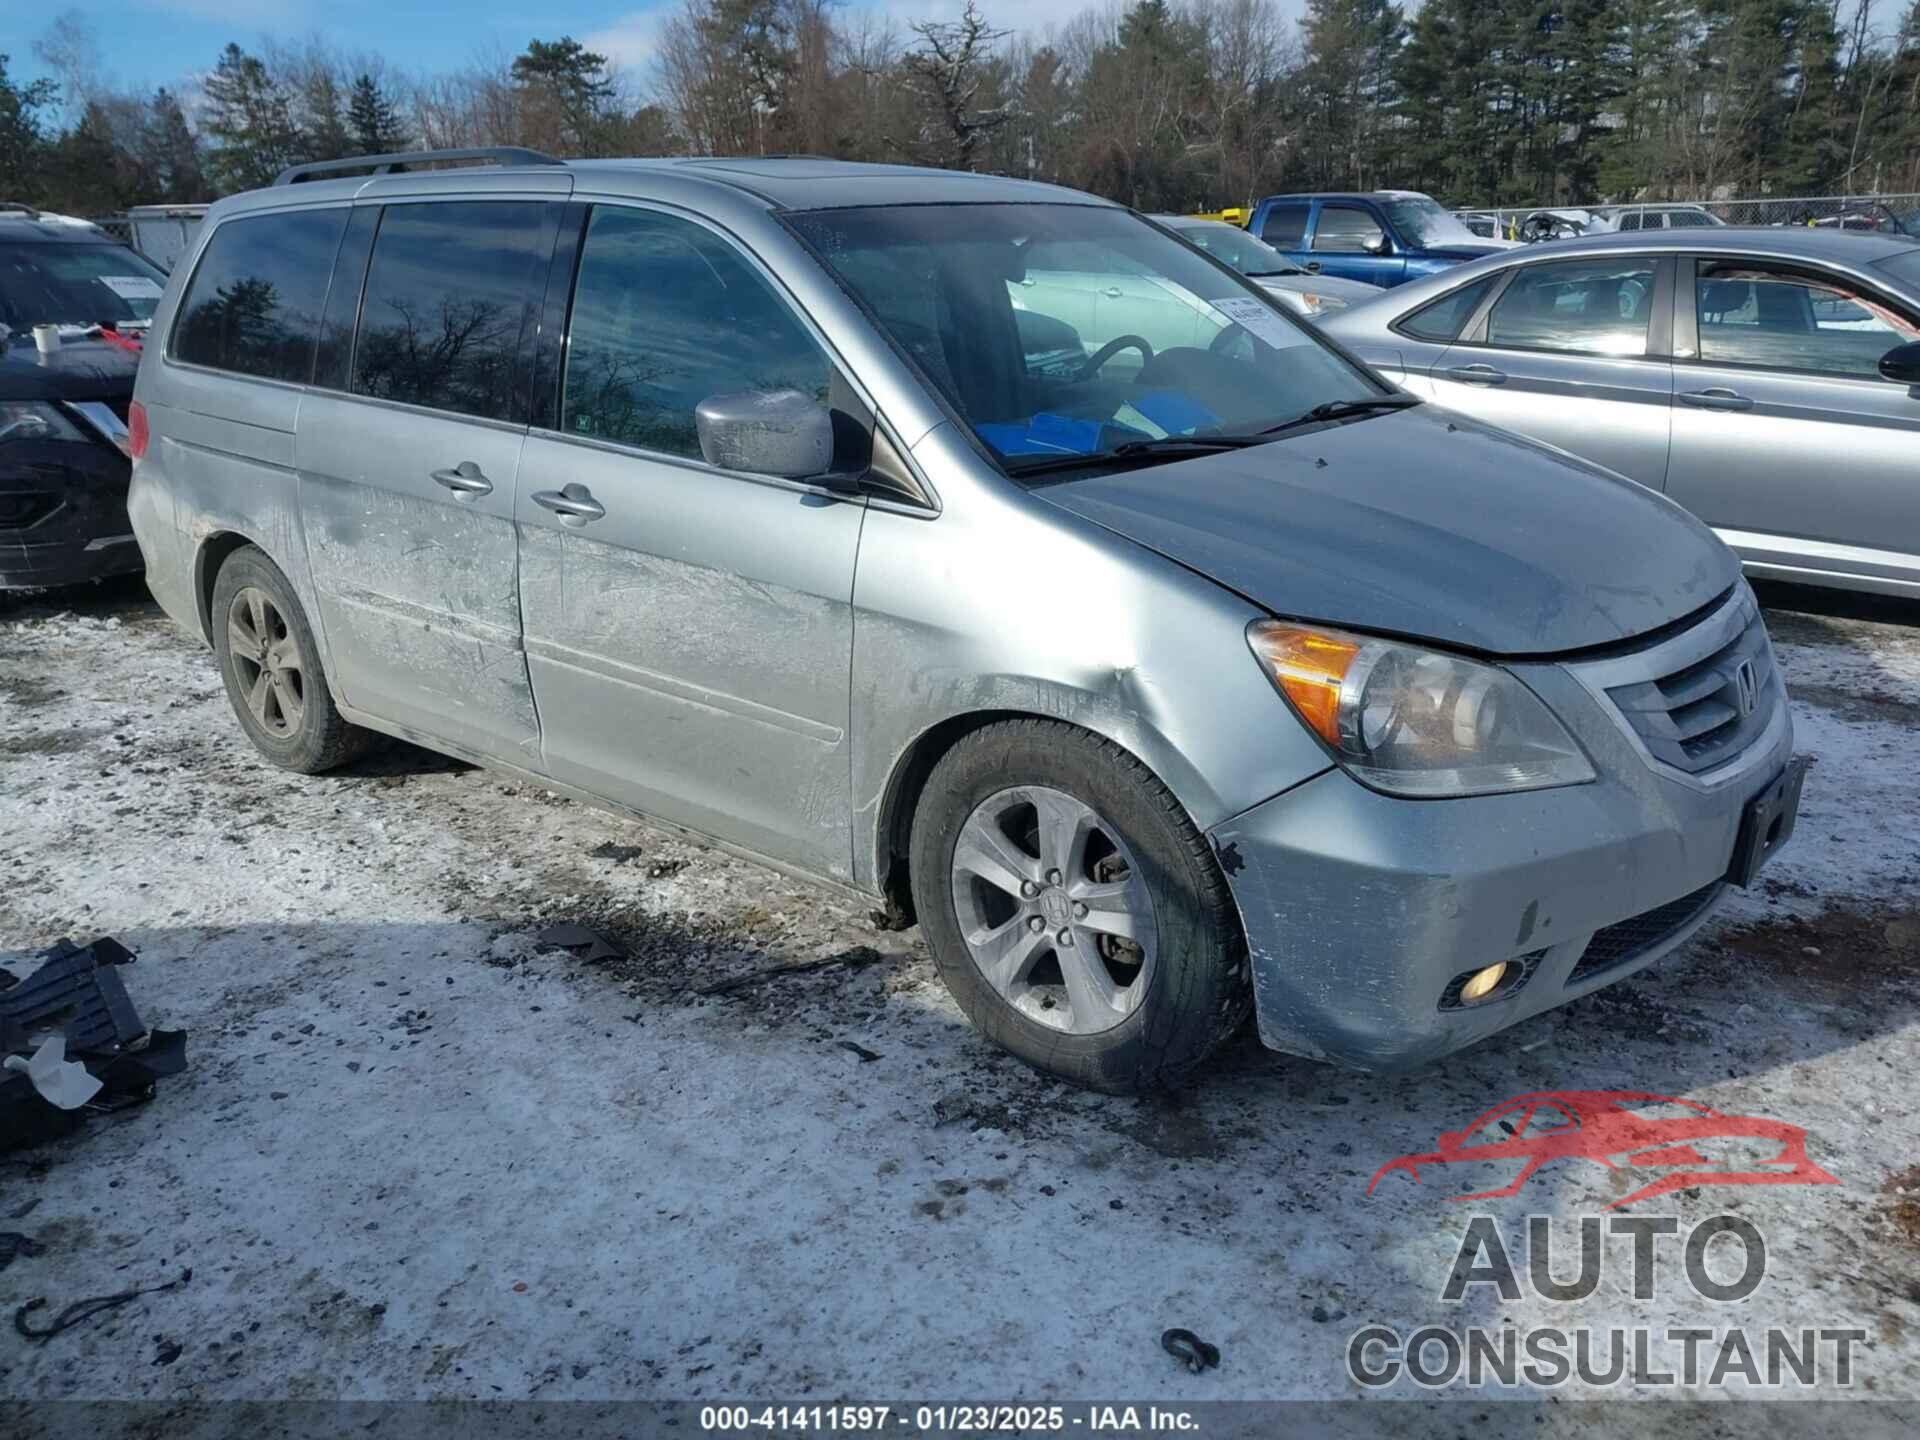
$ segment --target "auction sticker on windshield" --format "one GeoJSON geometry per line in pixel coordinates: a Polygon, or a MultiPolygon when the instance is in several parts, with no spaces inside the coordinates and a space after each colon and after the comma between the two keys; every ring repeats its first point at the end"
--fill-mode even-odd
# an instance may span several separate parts
{"type": "Polygon", "coordinates": [[[96,278],[123,299],[158,299],[162,293],[161,286],[151,277],[104,275],[96,278]]]}
{"type": "Polygon", "coordinates": [[[1209,302],[1214,310],[1275,348],[1285,348],[1302,343],[1302,338],[1298,331],[1264,301],[1249,297],[1217,299],[1209,302]]]}

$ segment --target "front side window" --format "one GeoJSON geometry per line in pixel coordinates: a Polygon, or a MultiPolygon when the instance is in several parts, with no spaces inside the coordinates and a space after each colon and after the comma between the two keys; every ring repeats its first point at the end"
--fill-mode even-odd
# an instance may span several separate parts
{"type": "Polygon", "coordinates": [[[1322,205],[1316,226],[1312,249],[1317,252],[1350,253],[1372,253],[1379,249],[1384,239],[1382,228],[1370,211],[1357,207],[1334,205],[1322,205]]]}
{"type": "Polygon", "coordinates": [[[1403,318],[1397,327],[1416,338],[1439,342],[1448,342],[1454,340],[1497,279],[1497,275],[1488,275],[1455,290],[1403,318]]]}
{"type": "Polygon", "coordinates": [[[1638,356],[1646,354],[1654,278],[1653,261],[1644,257],[1609,258],[1526,266],[1520,270],[1495,304],[1489,316],[1487,344],[1523,349],[1608,356],[1638,356]]]}
{"type": "Polygon", "coordinates": [[[1017,474],[1021,457],[1101,456],[1131,443],[1178,437],[1255,434],[1328,401],[1378,399],[1382,390],[1259,291],[1140,218],[1110,207],[1063,204],[955,204],[801,212],[787,221],[981,439],[1017,474]],[[1069,273],[1029,268],[1029,257],[1046,259],[1065,247],[1091,269],[1069,273]]]}
{"type": "Polygon", "coordinates": [[[1282,248],[1297,248],[1304,237],[1309,210],[1305,203],[1295,204],[1277,204],[1270,207],[1262,226],[1261,237],[1267,244],[1282,248]]]}
{"type": "Polygon", "coordinates": [[[1622,232],[1642,230],[1647,221],[1655,217],[1644,216],[1641,212],[1632,212],[1621,217],[1617,228],[1622,232]]]}
{"type": "Polygon", "coordinates": [[[99,243],[0,241],[0,321],[17,334],[42,324],[89,326],[136,327],[150,321],[166,280],[161,272],[128,248],[103,241],[99,243]]]}
{"type": "Polygon", "coordinates": [[[388,205],[381,218],[366,279],[353,362],[353,393],[486,418],[525,420],[517,386],[521,332],[537,311],[548,251],[543,203],[530,201],[461,201],[388,205]]]}
{"type": "Polygon", "coordinates": [[[1666,219],[1669,228],[1710,228],[1714,225],[1711,217],[1704,212],[1687,210],[1668,212],[1666,219]]]}
{"type": "Polygon", "coordinates": [[[339,240],[349,214],[345,206],[239,218],[223,223],[209,240],[181,305],[173,340],[173,354],[178,360],[244,375],[302,384],[310,380],[316,335],[339,240]]]}
{"type": "Polygon", "coordinates": [[[1878,362],[1888,350],[1920,339],[1920,325],[1874,296],[1839,279],[1746,262],[1700,262],[1695,283],[1700,360],[1794,371],[1879,378],[1878,362]]]}
{"type": "Polygon", "coordinates": [[[653,212],[596,206],[586,233],[572,305],[560,425],[565,431],[692,459],[702,458],[694,414],[700,402],[716,394],[795,389],[828,404],[832,372],[828,357],[764,278],[731,245],[696,223],[653,212]]]}

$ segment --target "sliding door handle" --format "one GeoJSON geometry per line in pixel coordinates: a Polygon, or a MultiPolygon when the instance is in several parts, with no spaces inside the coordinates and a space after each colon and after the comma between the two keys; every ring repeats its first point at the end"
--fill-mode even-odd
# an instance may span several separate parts
{"type": "Polygon", "coordinates": [[[493,486],[475,462],[464,461],[456,466],[431,472],[431,479],[463,498],[491,493],[493,486]]]}
{"type": "Polygon", "coordinates": [[[576,483],[568,485],[558,491],[535,491],[530,498],[536,504],[561,516],[563,523],[582,524],[602,518],[606,512],[604,506],[594,499],[587,487],[576,483]]]}

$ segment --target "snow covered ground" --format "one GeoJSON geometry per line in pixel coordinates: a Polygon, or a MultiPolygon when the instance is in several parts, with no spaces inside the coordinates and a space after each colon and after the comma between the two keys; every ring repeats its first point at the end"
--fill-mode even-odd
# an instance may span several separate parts
{"type": "Polygon", "coordinates": [[[1920,1399],[1920,1113],[1920,608],[1820,602],[1827,614],[1772,610],[1803,749],[1817,756],[1794,845],[1694,943],[1648,972],[1410,1078],[1372,1078],[1270,1054],[1243,1036],[1181,1096],[1140,1102],[1081,1093],[1038,1076],[977,1040],[940,986],[915,933],[880,933],[859,909],[741,861],[403,746],[338,775],[307,779],[266,768],[240,738],[209,657],[169,627],[135,585],[0,601],[0,961],[18,975],[55,938],[114,935],[140,954],[125,978],[149,1023],[188,1029],[191,1067],[148,1104],[0,1162],[0,1223],[42,1246],[0,1273],[0,1316],[41,1295],[50,1307],[193,1270],[192,1280],[37,1345],[0,1331],[0,1395],[22,1398],[1142,1398],[1345,1397],[1347,1339],[1365,1324],[1857,1325],[1855,1394],[1920,1399]],[[1644,1207],[1691,1225],[1722,1211],[1752,1219],[1770,1245],[1766,1282],[1736,1305],[1694,1299],[1671,1263],[1653,1300],[1635,1301],[1619,1264],[1589,1301],[1440,1302],[1469,1214],[1575,1216],[1619,1195],[1594,1164],[1555,1164],[1509,1200],[1453,1206],[1454,1176],[1365,1187],[1375,1169],[1521,1091],[1658,1091],[1800,1125],[1837,1187],[1698,1188],[1644,1207]],[[600,927],[629,957],[589,964],[534,937],[560,919],[600,927]],[[1189,1375],[1158,1348],[1167,1326],[1187,1326],[1222,1350],[1220,1369],[1189,1375]],[[708,996],[699,988],[772,965],[840,956],[845,962],[708,996]]]}

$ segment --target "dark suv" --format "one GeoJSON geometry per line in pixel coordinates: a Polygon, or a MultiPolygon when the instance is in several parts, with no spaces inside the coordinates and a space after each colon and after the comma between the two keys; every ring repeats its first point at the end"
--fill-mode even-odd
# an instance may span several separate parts
{"type": "Polygon", "coordinates": [[[165,285],[162,272],[95,226],[12,205],[0,206],[0,588],[55,585],[138,571],[142,564],[125,510],[129,474],[127,422],[140,344],[165,285]],[[47,336],[47,349],[36,342],[37,327],[47,336]]]}

